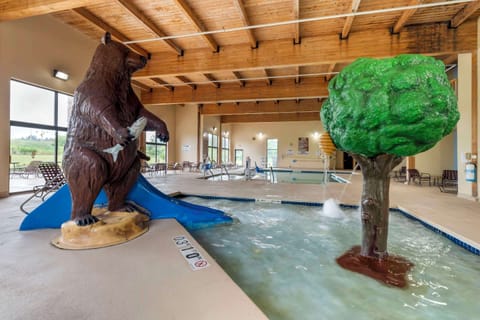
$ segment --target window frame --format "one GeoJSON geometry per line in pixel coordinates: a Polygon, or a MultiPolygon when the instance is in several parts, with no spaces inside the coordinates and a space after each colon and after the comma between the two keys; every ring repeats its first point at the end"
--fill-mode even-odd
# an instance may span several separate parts
{"type": "Polygon", "coordinates": [[[154,132],[154,136],[156,131],[148,130],[150,131],[145,131],[145,146],[146,154],[151,157],[151,154],[147,153],[147,147],[150,146],[154,146],[155,148],[155,152],[154,159],[150,158],[149,162],[156,163],[168,163],[168,144],[164,142],[162,142],[155,136],[155,140],[154,142],[148,141],[147,137],[147,133],[154,132]],[[159,157],[157,156],[162,153],[160,151],[159,153],[159,148],[164,149],[165,158],[164,161],[159,161],[159,157]]]}
{"type": "Polygon", "coordinates": [[[208,133],[207,138],[207,155],[211,161],[213,161],[217,162],[218,160],[218,137],[217,135],[212,133],[208,133]]]}
{"type": "MultiPolygon", "coordinates": [[[[59,126],[58,123],[59,94],[69,96],[73,98],[73,95],[60,91],[48,88],[38,85],[23,81],[17,79],[11,78],[9,83],[16,82],[44,90],[48,91],[53,92],[54,96],[53,106],[54,120],[53,118],[54,123],[52,125],[30,122],[14,120],[9,120],[10,126],[10,131],[12,127],[16,127],[32,129],[48,130],[55,131],[54,161],[57,165],[59,162],[59,155],[58,151],[59,145],[59,132],[67,132],[68,127],[59,126]]],[[[11,99],[9,105],[9,110],[12,108],[11,99]]],[[[11,145],[9,151],[11,157],[11,145]]],[[[12,89],[10,84],[10,95],[12,89]]],[[[11,136],[10,138],[10,144],[11,142],[11,136]]],[[[63,158],[63,152],[62,155],[63,158]]]]}
{"type": "Polygon", "coordinates": [[[277,138],[270,138],[266,140],[266,166],[277,167],[278,165],[278,144],[279,142],[277,138]],[[270,155],[269,157],[269,152],[271,151],[275,151],[276,155],[275,156],[275,163],[272,162],[270,165],[271,159],[270,155]],[[273,149],[269,148],[269,141],[273,141],[274,139],[276,142],[276,148],[273,149]]]}
{"type": "Polygon", "coordinates": [[[222,149],[222,153],[221,157],[222,161],[222,164],[225,164],[229,162],[230,160],[230,138],[226,136],[222,136],[222,146],[221,144],[222,149]]]}

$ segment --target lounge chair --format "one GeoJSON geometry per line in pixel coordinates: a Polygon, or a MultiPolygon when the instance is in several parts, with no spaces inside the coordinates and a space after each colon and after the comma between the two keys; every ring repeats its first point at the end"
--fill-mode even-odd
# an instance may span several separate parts
{"type": "Polygon", "coordinates": [[[60,168],[57,164],[53,163],[41,163],[38,165],[38,169],[45,181],[44,185],[35,186],[33,189],[33,194],[23,202],[20,206],[21,211],[26,214],[30,213],[25,209],[25,205],[33,199],[38,197],[42,202],[51,193],[58,190],[62,185],[66,184],[66,180],[60,168]]]}
{"type": "Polygon", "coordinates": [[[443,170],[441,183],[440,183],[439,187],[441,192],[456,193],[458,192],[458,174],[457,170],[443,170]]]}
{"type": "Polygon", "coordinates": [[[422,182],[428,182],[429,186],[431,186],[431,175],[428,173],[421,173],[416,169],[407,169],[408,173],[408,182],[410,183],[411,181],[420,185],[422,185],[422,182]]]}

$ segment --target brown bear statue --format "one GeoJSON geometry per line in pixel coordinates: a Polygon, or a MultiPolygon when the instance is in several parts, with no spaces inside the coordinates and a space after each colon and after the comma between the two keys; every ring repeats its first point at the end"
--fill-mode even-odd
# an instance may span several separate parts
{"type": "Polygon", "coordinates": [[[144,108],[131,87],[131,74],[146,65],[147,59],[133,52],[121,43],[112,40],[109,33],[106,33],[96,50],[84,80],[75,91],[73,105],[69,123],[63,159],[63,168],[70,189],[72,200],[71,218],[79,227],[95,223],[98,219],[91,214],[94,202],[103,187],[108,199],[108,211],[132,211],[133,207],[125,202],[126,196],[138,177],[141,165],[140,159],[146,156],[137,151],[138,144],[128,127],[141,118],[146,123],[145,130],[155,130],[158,138],[165,142],[169,140],[169,134],[165,123],[144,108]],[[122,146],[118,156],[105,151],[116,145],[122,146]]]}

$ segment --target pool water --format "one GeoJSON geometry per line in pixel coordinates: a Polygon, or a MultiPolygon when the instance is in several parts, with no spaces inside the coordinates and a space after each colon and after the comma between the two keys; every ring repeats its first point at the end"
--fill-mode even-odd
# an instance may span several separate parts
{"type": "Polygon", "coordinates": [[[345,216],[334,218],[323,213],[321,207],[232,201],[226,200],[208,200],[188,196],[187,201],[220,209],[237,218],[238,222],[231,225],[191,231],[193,235],[231,277],[265,313],[271,319],[400,319],[480,319],[480,306],[478,299],[480,292],[480,258],[397,212],[391,212],[388,248],[390,253],[403,256],[415,264],[409,276],[409,286],[405,289],[388,287],[370,278],[342,269],[336,264],[335,259],[351,247],[361,243],[361,228],[358,210],[344,210],[345,216]]]}
{"type": "MultiPolygon", "coordinates": [[[[275,171],[274,174],[274,182],[288,183],[311,184],[325,184],[325,179],[323,172],[306,172],[284,171],[275,171]]],[[[327,182],[333,182],[346,183],[345,180],[332,173],[328,173],[327,182]]]]}
{"type": "MultiPolygon", "coordinates": [[[[319,172],[311,171],[307,172],[287,170],[274,170],[272,179],[272,171],[266,171],[262,173],[255,173],[251,178],[255,180],[264,180],[275,183],[284,183],[307,184],[324,184],[325,182],[324,172],[319,172]]],[[[219,174],[206,177],[207,180],[214,181],[244,180],[246,179],[244,175],[234,174],[226,175],[228,174],[219,174]]],[[[329,183],[348,183],[347,180],[333,173],[328,173],[327,179],[329,183]]]]}

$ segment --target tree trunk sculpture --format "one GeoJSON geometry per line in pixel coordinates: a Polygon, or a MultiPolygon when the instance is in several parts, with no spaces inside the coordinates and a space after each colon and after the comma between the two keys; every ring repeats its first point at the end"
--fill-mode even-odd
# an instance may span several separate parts
{"type": "Polygon", "coordinates": [[[390,256],[387,252],[388,227],[389,223],[389,200],[390,172],[396,165],[400,164],[403,158],[398,156],[385,154],[370,158],[357,154],[352,154],[353,158],[360,164],[363,177],[363,188],[361,202],[362,242],[361,247],[355,246],[345,254],[336,260],[343,267],[352,271],[362,273],[391,285],[402,287],[406,286],[405,275],[414,264],[402,258],[395,256],[390,256]]]}
{"type": "Polygon", "coordinates": [[[443,63],[433,58],[419,55],[402,55],[394,58],[382,59],[361,58],[346,67],[329,82],[329,97],[322,106],[321,117],[324,127],[329,133],[337,148],[350,153],[361,166],[363,177],[363,189],[361,203],[362,245],[354,247],[336,260],[344,268],[367,275],[391,285],[403,287],[407,284],[404,276],[413,265],[405,259],[387,254],[387,245],[389,218],[389,172],[406,157],[428,150],[453,130],[459,118],[459,114],[455,95],[446,76],[443,63]]]}

